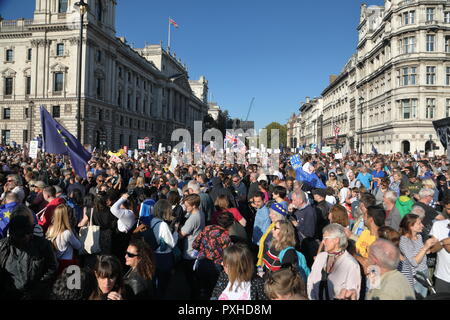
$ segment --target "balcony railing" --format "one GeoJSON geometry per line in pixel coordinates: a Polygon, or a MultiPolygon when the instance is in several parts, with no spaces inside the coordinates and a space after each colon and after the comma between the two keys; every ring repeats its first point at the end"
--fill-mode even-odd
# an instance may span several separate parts
{"type": "Polygon", "coordinates": [[[31,19],[20,19],[16,20],[6,20],[0,21],[0,32],[17,32],[27,30],[29,26],[33,24],[33,20],[31,19]]]}

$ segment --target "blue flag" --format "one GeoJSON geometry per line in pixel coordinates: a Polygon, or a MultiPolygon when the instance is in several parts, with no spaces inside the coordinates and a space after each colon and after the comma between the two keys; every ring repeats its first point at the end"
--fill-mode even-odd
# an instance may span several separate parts
{"type": "Polygon", "coordinates": [[[139,220],[143,223],[149,226],[152,219],[154,215],[153,216],[153,211],[155,203],[156,202],[152,199],[146,199],[141,205],[139,215],[139,220]]]}
{"type": "Polygon", "coordinates": [[[377,156],[378,152],[376,148],[375,148],[373,144],[372,145],[372,153],[376,154],[377,156]]]}
{"type": "Polygon", "coordinates": [[[10,221],[10,217],[12,212],[17,205],[16,201],[11,203],[5,204],[0,206],[0,239],[6,237],[7,229],[8,225],[10,221]]]}
{"type": "Polygon", "coordinates": [[[301,181],[306,184],[313,188],[326,189],[326,187],[321,180],[315,173],[311,173],[305,172],[302,168],[302,163],[299,155],[291,156],[290,160],[293,167],[296,171],[296,180],[301,181]]]}
{"type": "Polygon", "coordinates": [[[91,155],[72,134],[56,121],[53,118],[43,106],[40,107],[40,112],[43,137],[43,145],[45,152],[56,154],[64,154],[69,156],[73,168],[76,174],[84,178],[87,177],[85,164],[91,159],[91,155]]]}

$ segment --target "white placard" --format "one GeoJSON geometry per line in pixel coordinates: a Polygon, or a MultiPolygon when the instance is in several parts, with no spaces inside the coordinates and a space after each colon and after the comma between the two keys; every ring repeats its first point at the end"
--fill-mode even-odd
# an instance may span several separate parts
{"type": "Polygon", "coordinates": [[[272,153],[272,149],[267,149],[267,153],[271,154],[272,153]]]}
{"type": "Polygon", "coordinates": [[[321,149],[322,153],[331,153],[331,147],[324,147],[321,149]]]}
{"type": "Polygon", "coordinates": [[[339,154],[335,154],[335,158],[336,160],[341,159],[343,159],[343,154],[341,153],[337,153],[339,154]]]}
{"type": "Polygon", "coordinates": [[[145,150],[145,139],[139,139],[138,142],[138,149],[141,150],[145,150]]]}
{"type": "Polygon", "coordinates": [[[30,142],[29,157],[30,157],[34,159],[38,158],[37,157],[38,149],[38,141],[32,141],[30,142]]]}
{"type": "Polygon", "coordinates": [[[139,153],[138,149],[135,149],[134,152],[134,159],[137,160],[139,159],[139,153]]]}
{"type": "Polygon", "coordinates": [[[166,152],[166,147],[162,147],[162,152],[166,152]]]}
{"type": "Polygon", "coordinates": [[[430,158],[434,157],[434,152],[428,152],[428,157],[430,158]]]}
{"type": "Polygon", "coordinates": [[[274,154],[280,154],[281,152],[281,150],[279,149],[275,149],[274,152],[274,154]]]}

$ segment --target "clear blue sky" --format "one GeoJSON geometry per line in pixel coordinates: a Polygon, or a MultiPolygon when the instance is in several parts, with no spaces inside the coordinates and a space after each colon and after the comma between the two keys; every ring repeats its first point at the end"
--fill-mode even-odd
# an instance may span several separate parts
{"type": "MultiPolygon", "coordinates": [[[[307,97],[319,96],[328,83],[328,75],[339,73],[356,48],[360,6],[363,0],[281,0],[276,2],[267,0],[237,0],[221,1],[201,0],[191,1],[179,0],[161,1],[137,0],[118,0],[116,36],[124,36],[136,47],[143,47],[146,42],[167,44],[168,16],[172,17],[180,26],[172,32],[172,51],[187,64],[191,80],[203,75],[209,80],[210,97],[224,109],[228,109],[232,117],[245,118],[252,98],[256,99],[249,120],[255,120],[257,128],[261,128],[273,121],[285,123],[291,114],[298,111],[299,103],[307,97]]],[[[5,19],[32,18],[35,0],[0,0],[0,13],[5,19]]],[[[370,0],[367,5],[381,5],[385,0],[370,0]]]]}

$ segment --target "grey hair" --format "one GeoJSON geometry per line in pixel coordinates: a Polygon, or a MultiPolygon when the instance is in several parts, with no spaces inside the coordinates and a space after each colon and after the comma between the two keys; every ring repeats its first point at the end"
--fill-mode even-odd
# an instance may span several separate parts
{"type": "Polygon", "coordinates": [[[348,240],[345,232],[344,227],[339,224],[335,223],[326,226],[323,230],[323,235],[325,232],[329,234],[333,237],[339,238],[339,245],[342,250],[346,249],[348,245],[348,240]]]}
{"type": "Polygon", "coordinates": [[[6,176],[8,177],[6,178],[12,178],[14,181],[16,185],[21,185],[21,180],[20,180],[18,175],[16,174],[10,174],[6,176]]]}
{"type": "Polygon", "coordinates": [[[383,239],[377,239],[369,248],[369,254],[372,254],[379,262],[379,266],[389,270],[396,270],[398,266],[400,259],[400,252],[398,248],[390,241],[383,239]]]}
{"type": "Polygon", "coordinates": [[[396,203],[397,197],[397,193],[393,191],[389,190],[390,191],[385,192],[384,197],[392,203],[396,203]]]}
{"type": "Polygon", "coordinates": [[[188,189],[192,189],[194,193],[198,194],[199,192],[200,194],[200,185],[197,181],[191,180],[190,182],[189,180],[188,186],[187,184],[188,188],[188,189]]]}
{"type": "Polygon", "coordinates": [[[425,210],[421,207],[416,205],[414,206],[413,207],[410,213],[410,214],[414,214],[418,216],[422,219],[425,217],[425,210]]]}
{"type": "Polygon", "coordinates": [[[303,192],[300,188],[293,190],[293,194],[295,194],[297,198],[301,199],[302,202],[307,202],[307,200],[305,192],[303,192]]]}
{"type": "Polygon", "coordinates": [[[428,196],[429,196],[433,197],[434,195],[434,190],[426,188],[422,188],[419,192],[419,198],[422,199],[428,196]]]}

